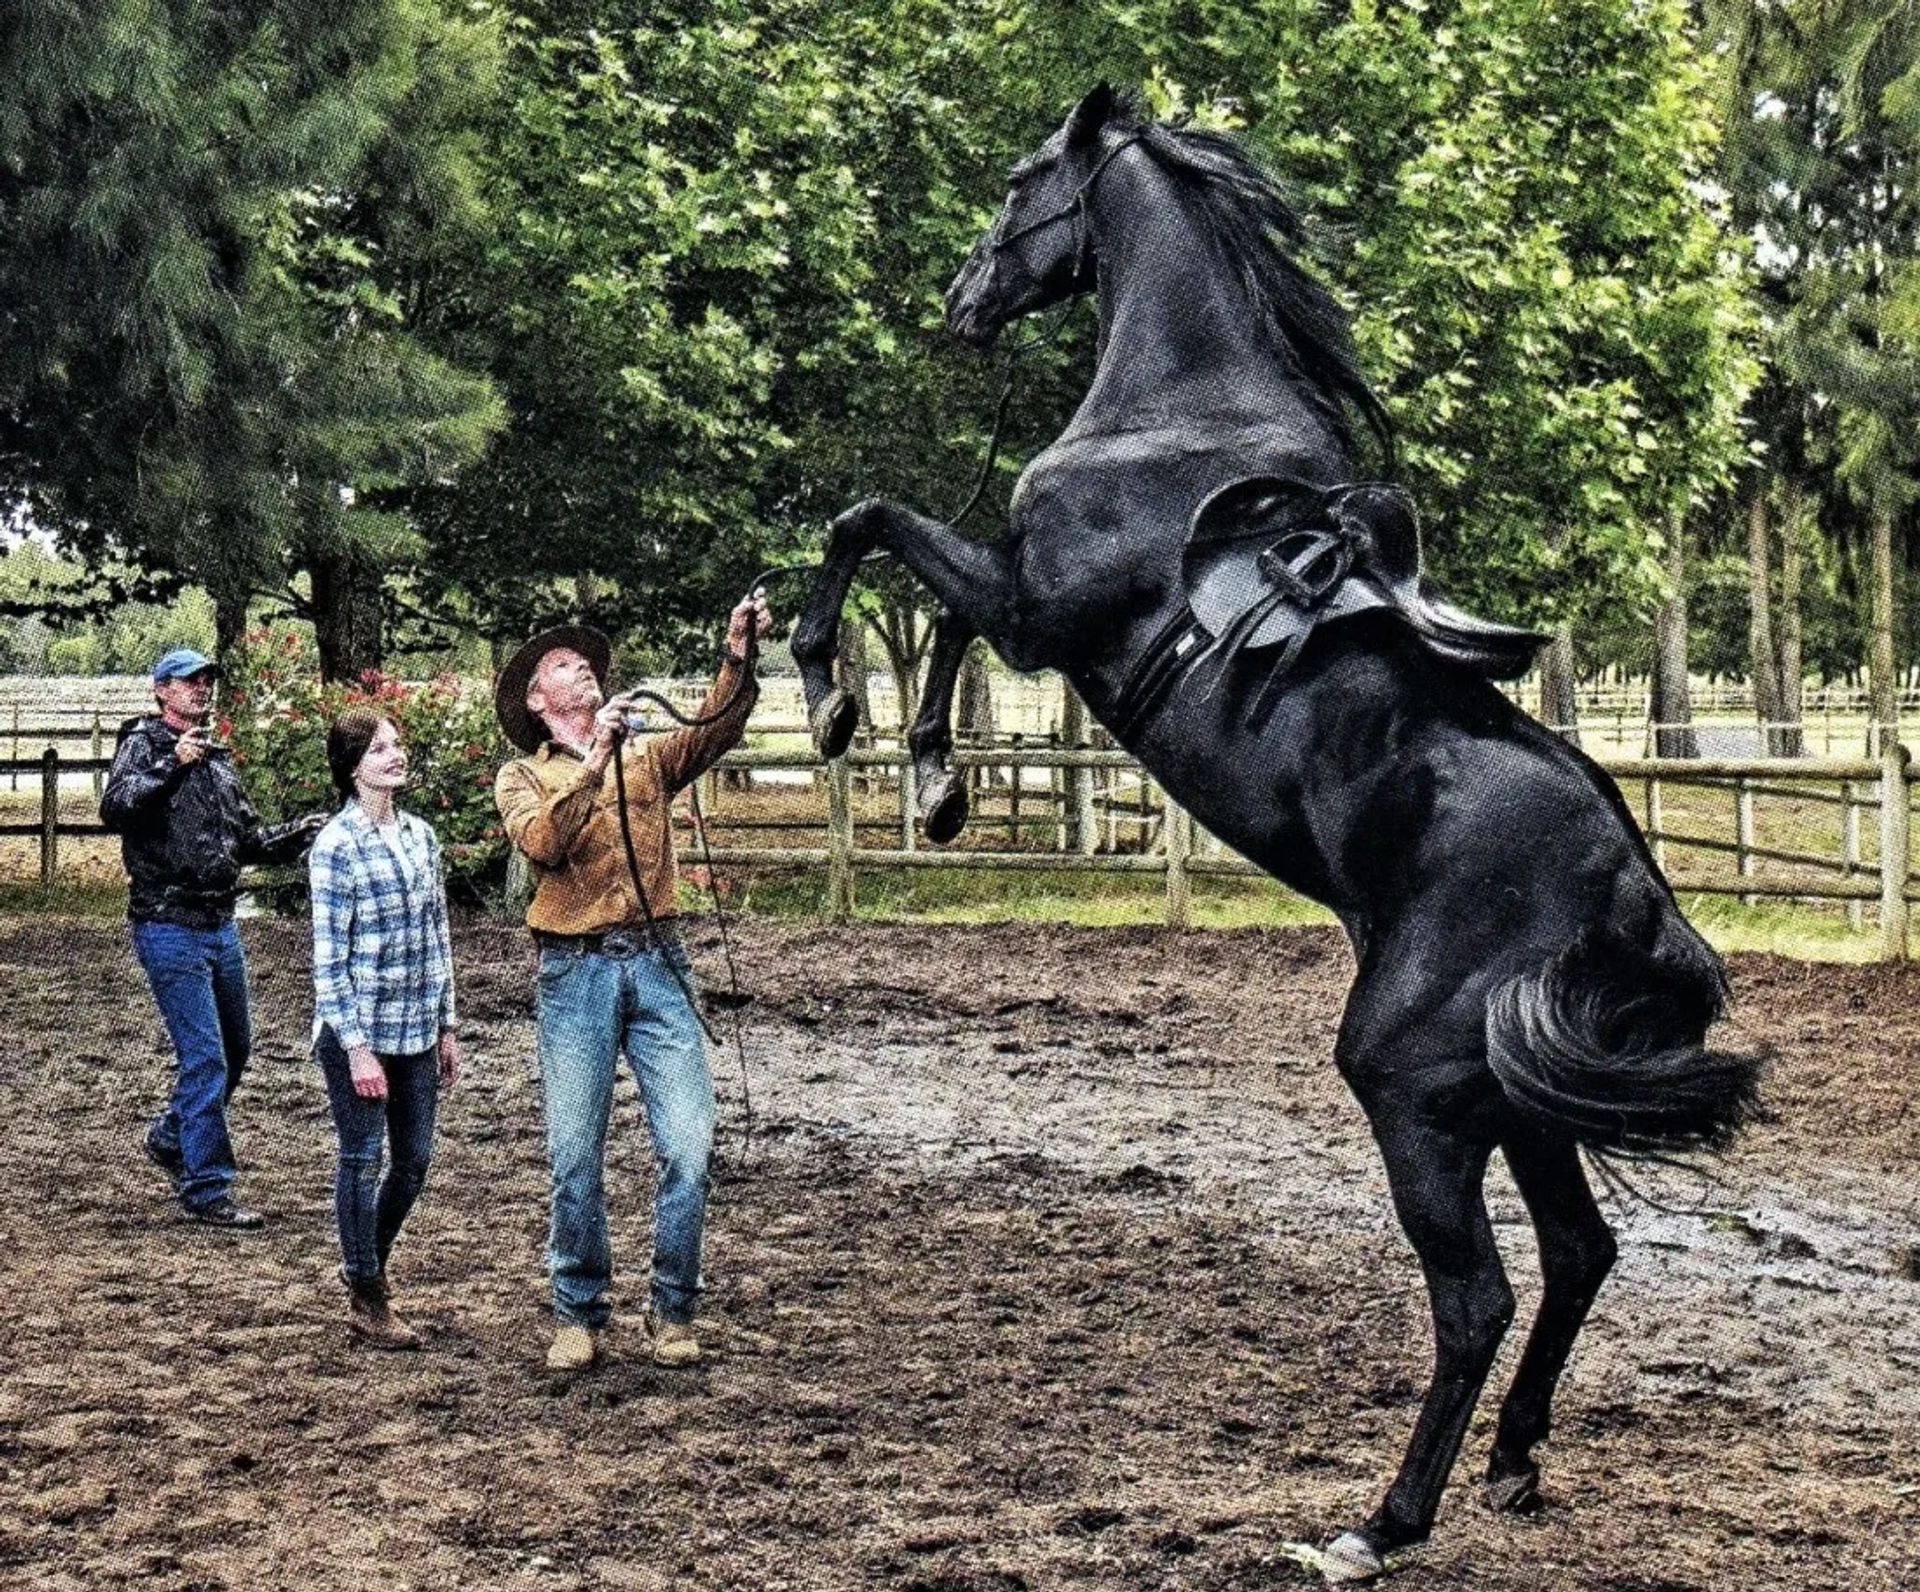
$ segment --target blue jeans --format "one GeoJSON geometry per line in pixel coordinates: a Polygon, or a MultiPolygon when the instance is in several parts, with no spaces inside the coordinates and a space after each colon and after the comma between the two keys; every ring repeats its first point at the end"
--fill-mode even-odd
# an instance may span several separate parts
{"type": "Polygon", "coordinates": [[[325,1079],[338,1145],[335,1185],[335,1211],[345,1275],[351,1282],[381,1275],[404,1222],[425,1184],[431,1156],[439,1087],[437,1054],[432,1050],[412,1055],[380,1056],[389,1092],[384,1100],[361,1097],[353,1088],[349,1058],[330,1025],[322,1027],[313,1048],[325,1079]],[[393,1155],[385,1177],[381,1178],[383,1141],[390,1136],[393,1155]]]}
{"type": "Polygon", "coordinates": [[[549,1260],[555,1313],[559,1320],[593,1329],[607,1322],[612,1266],[604,1185],[605,1152],[618,1059],[624,1052],[641,1093],[658,1168],[651,1306],[664,1321],[691,1322],[699,1295],[701,1254],[715,1116],[713,1087],[698,1019],[664,959],[670,957],[692,985],[685,951],[649,949],[627,959],[543,947],[539,964],[537,1043],[545,1100],[552,1182],[549,1260]]]}
{"type": "Polygon", "coordinates": [[[251,1033],[245,960],[236,926],[231,920],[215,930],[198,930],[165,923],[137,922],[132,925],[133,948],[151,987],[176,1054],[176,1074],[170,1100],[148,1129],[149,1144],[170,1155],[179,1154],[184,1167],[176,1188],[183,1206],[200,1209],[225,1194],[237,1174],[226,1118],[226,1106],[242,1077],[250,1055],[251,1033]]]}

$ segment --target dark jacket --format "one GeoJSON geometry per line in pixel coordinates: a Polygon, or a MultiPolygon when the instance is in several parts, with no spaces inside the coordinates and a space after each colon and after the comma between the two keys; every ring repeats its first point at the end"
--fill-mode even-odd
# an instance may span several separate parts
{"type": "Polygon", "coordinates": [[[179,735],[158,715],[135,720],[124,731],[100,801],[104,827],[123,836],[123,857],[130,879],[129,917],[136,922],[162,922],[200,929],[216,929],[232,917],[244,864],[295,861],[311,842],[312,830],[301,822],[265,827],[244,797],[229,754],[217,751],[187,765],[174,754],[179,735]]]}

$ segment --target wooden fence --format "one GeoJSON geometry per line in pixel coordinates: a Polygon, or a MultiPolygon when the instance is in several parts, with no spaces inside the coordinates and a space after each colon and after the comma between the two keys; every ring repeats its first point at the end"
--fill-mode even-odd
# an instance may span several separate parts
{"type": "MultiPolygon", "coordinates": [[[[1846,904],[1858,923],[1866,903],[1877,904],[1882,957],[1903,960],[1908,954],[1910,909],[1920,877],[1910,869],[1911,802],[1916,776],[1904,745],[1891,742],[1877,759],[1611,759],[1600,764],[1620,785],[1642,787],[1642,830],[1664,870],[1681,850],[1730,856],[1735,873],[1676,879],[1682,892],[1846,904]],[[1755,802],[1762,797],[1839,808],[1841,844],[1836,854],[1764,845],[1756,838],[1755,802]],[[1667,801],[1678,790],[1725,792],[1732,798],[1732,837],[1669,828],[1667,801]],[[1877,842],[1870,860],[1863,842],[1863,826],[1871,818],[1877,842]],[[1787,865],[1793,877],[1764,877],[1762,863],[1787,865]]],[[[840,920],[852,914],[858,872],[866,869],[933,868],[1019,872],[1089,871],[1159,876],[1165,880],[1167,923],[1184,927],[1191,921],[1192,882],[1198,877],[1264,877],[1254,865],[1201,838],[1192,819],[1158,793],[1129,755],[1121,751],[1010,747],[956,751],[956,767],[1009,772],[1001,815],[981,814],[989,826],[1012,811],[1009,831],[1017,834],[1025,770],[1062,771],[1068,778],[1027,797],[1033,807],[1052,802],[1056,812],[1031,816],[1074,845],[1050,850],[921,849],[912,843],[914,794],[911,762],[901,750],[855,750],[826,769],[827,809],[823,847],[715,846],[712,859],[719,865],[825,867],[831,916],[840,920]],[[863,847],[855,820],[854,775],[880,771],[898,783],[900,845],[863,847]],[[1140,850],[1127,853],[1097,848],[1093,812],[1104,809],[1110,826],[1120,794],[1091,792],[1094,771],[1129,774],[1139,794],[1140,850]]],[[[740,750],[721,759],[721,770],[821,769],[813,753],[740,750]]]]}
{"type": "MultiPolygon", "coordinates": [[[[1166,922],[1179,928],[1190,924],[1195,879],[1264,877],[1260,870],[1202,834],[1124,751],[1021,744],[960,749],[952,758],[957,768],[1004,775],[974,818],[974,833],[1005,822],[1012,846],[1036,827],[1049,844],[1018,849],[923,848],[916,840],[913,769],[902,748],[856,748],[829,766],[810,750],[742,749],[727,753],[710,778],[716,788],[726,772],[808,771],[825,782],[826,814],[819,819],[744,820],[712,812],[708,828],[823,829],[819,845],[716,845],[711,857],[720,866],[824,868],[832,918],[851,917],[860,871],[928,868],[1030,873],[1077,871],[1157,877],[1164,881],[1166,922]],[[893,784],[896,814],[885,826],[856,823],[855,778],[893,784]],[[859,833],[883,826],[895,844],[862,845],[859,833]],[[1026,779],[1034,772],[1048,776],[1037,788],[1026,779]]],[[[1875,759],[1612,759],[1600,765],[1626,790],[1639,786],[1641,825],[1657,860],[1683,892],[1845,904],[1859,924],[1868,905],[1876,905],[1882,957],[1903,960],[1909,953],[1909,918],[1920,877],[1912,871],[1910,833],[1915,773],[1905,746],[1894,741],[1875,759]],[[1834,852],[1762,844],[1757,834],[1755,803],[1776,799],[1836,811],[1839,844],[1834,852]],[[1670,822],[1670,799],[1686,791],[1723,793],[1731,798],[1732,836],[1684,831],[1670,822]],[[1734,872],[1687,878],[1672,868],[1680,851],[1730,857],[1734,872]]],[[[88,774],[97,788],[111,760],[105,757],[65,758],[51,745],[35,760],[0,760],[0,775],[27,774],[39,785],[39,814],[32,822],[0,823],[0,836],[38,839],[41,884],[56,882],[62,837],[102,835],[101,823],[62,818],[59,787],[63,774],[88,774]]],[[[689,864],[705,858],[683,850],[689,864]]]]}

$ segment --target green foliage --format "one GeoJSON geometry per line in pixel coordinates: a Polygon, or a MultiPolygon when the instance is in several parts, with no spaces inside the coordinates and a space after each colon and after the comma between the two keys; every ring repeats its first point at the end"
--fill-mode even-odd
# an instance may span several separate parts
{"type": "Polygon", "coordinates": [[[466,173],[473,97],[485,94],[491,30],[484,18],[435,0],[149,4],[139,0],[49,0],[0,12],[0,497],[29,501],[34,518],[98,564],[115,557],[187,575],[233,603],[257,586],[278,586],[291,552],[352,539],[355,523],[342,493],[440,477],[477,451],[500,416],[488,385],[433,354],[408,332],[402,257],[422,232],[457,225],[472,207],[466,173]]]}
{"type": "MultiPolygon", "coordinates": [[[[1303,0],[1006,0],[656,4],[521,0],[502,7],[511,43],[493,183],[502,225],[459,273],[471,355],[502,383],[514,421],[487,459],[427,512],[439,601],[516,631],[563,607],[678,634],[711,626],[756,562],[815,544],[827,516],[873,492],[945,515],[967,494],[991,418],[994,366],[954,347],[940,328],[940,294],[1001,197],[1004,173],[1098,77],[1145,86],[1156,110],[1243,127],[1350,246],[1329,267],[1355,309],[1367,361],[1406,433],[1407,476],[1426,507],[1442,573],[1460,595],[1499,613],[1542,620],[1657,595],[1648,528],[1718,485],[1743,454],[1735,420],[1750,375],[1743,268],[1703,193],[1714,137],[1679,5],[1613,0],[1476,0],[1360,6],[1335,14],[1303,0]]],[[[1003,507],[1015,470],[1072,412],[1093,350],[1084,320],[1028,369],[984,519],[1003,507]]]]}
{"type": "Polygon", "coordinates": [[[475,883],[492,877],[505,861],[506,843],[492,796],[494,771],[513,753],[500,735],[488,695],[447,674],[413,685],[370,671],[358,682],[321,685],[312,655],[296,636],[253,632],[229,656],[218,725],[219,734],[233,746],[235,762],[252,800],[262,812],[288,817],[341,805],[325,764],[325,738],[330,723],[347,708],[367,706],[393,722],[409,757],[409,777],[400,804],[433,824],[441,839],[450,877],[475,883]]]}
{"type": "Polygon", "coordinates": [[[1310,65],[1281,72],[1285,156],[1356,235],[1347,288],[1359,307],[1358,338],[1406,436],[1407,474],[1430,520],[1439,570],[1453,592],[1488,611],[1539,622],[1580,618],[1606,605],[1645,611],[1660,589],[1650,533],[1673,511],[1714,491],[1743,455],[1736,417],[1753,375],[1743,269],[1702,189],[1715,138],[1701,99],[1702,69],[1685,42],[1681,7],[1611,0],[1463,0],[1452,5],[1358,5],[1323,37],[1310,65]]]}

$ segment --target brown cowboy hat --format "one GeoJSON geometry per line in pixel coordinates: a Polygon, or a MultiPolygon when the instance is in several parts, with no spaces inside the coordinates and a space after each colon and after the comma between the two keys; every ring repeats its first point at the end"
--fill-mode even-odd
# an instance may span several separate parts
{"type": "Polygon", "coordinates": [[[526,703],[528,690],[542,657],[554,650],[567,647],[586,658],[604,693],[607,688],[612,648],[607,636],[589,626],[566,624],[543,631],[522,644],[502,669],[496,683],[494,699],[497,719],[510,742],[524,753],[535,753],[548,736],[543,721],[532,713],[526,703]]]}

